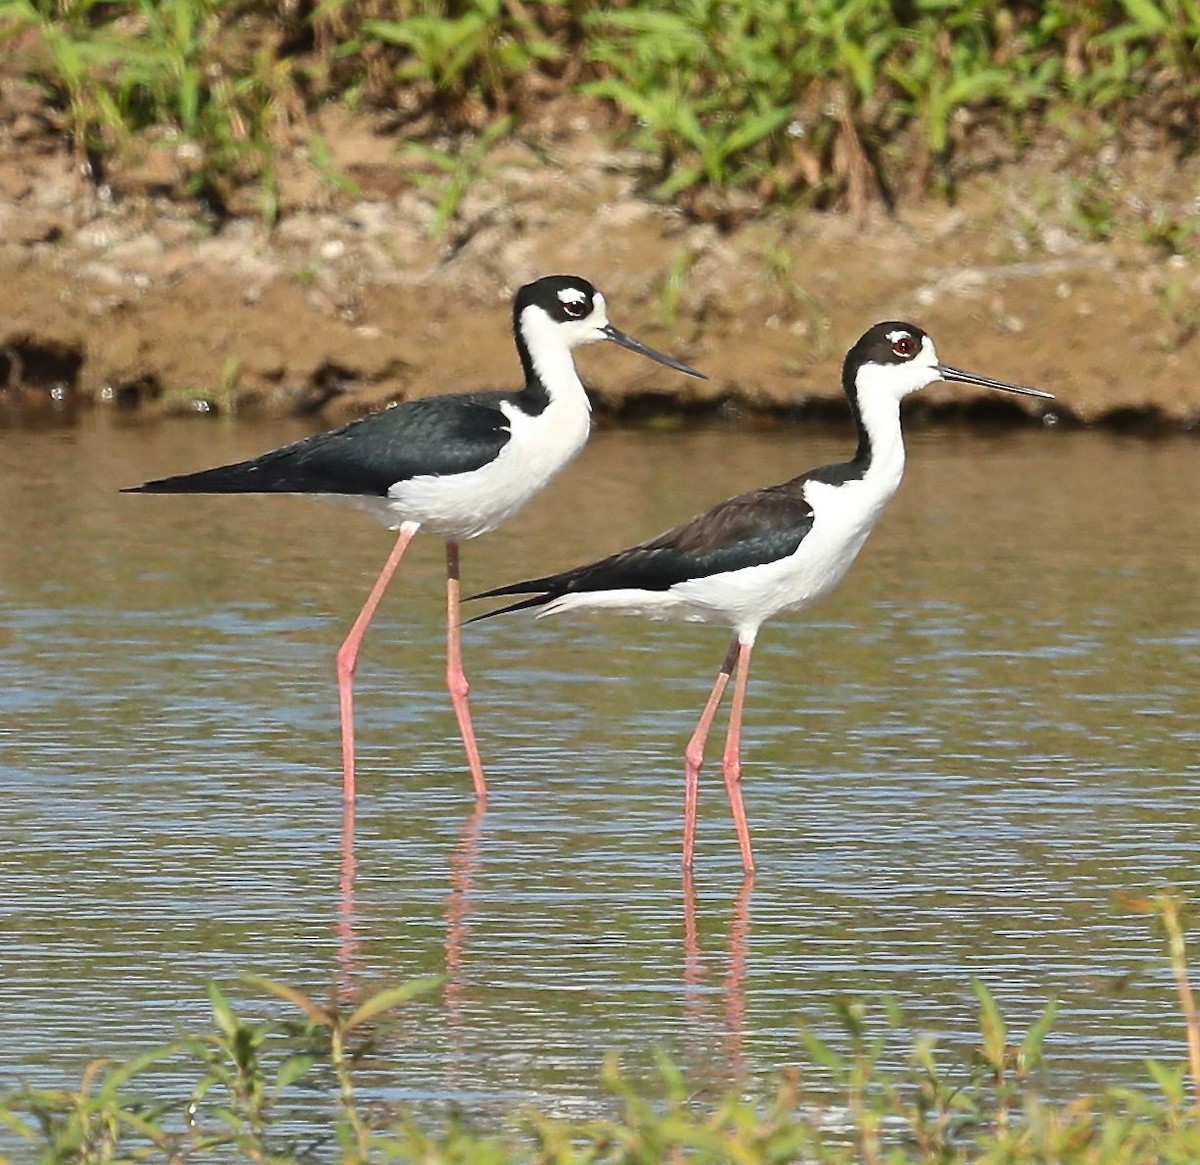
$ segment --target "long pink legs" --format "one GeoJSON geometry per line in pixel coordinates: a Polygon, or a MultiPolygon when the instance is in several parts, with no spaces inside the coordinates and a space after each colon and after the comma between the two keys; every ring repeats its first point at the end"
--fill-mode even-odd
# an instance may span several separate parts
{"type": "MultiPolygon", "coordinates": [[[[409,544],[419,527],[419,523],[407,522],[401,526],[399,536],[374,586],[337,655],[337,669],[341,718],[344,791],[344,803],[353,805],[355,798],[355,754],[353,700],[353,682],[360,648],[367,629],[384,594],[409,544]]],[[[461,664],[459,553],[457,542],[448,541],[447,548],[447,685],[465,745],[478,802],[482,805],[487,800],[487,791],[468,706],[469,687],[461,664]]]]}
{"type": "Polygon", "coordinates": [[[723,758],[723,772],[742,857],[744,872],[751,875],[755,870],[748,825],[744,808],[741,790],[740,744],[742,717],[748,678],[752,644],[739,644],[737,670],[734,692],[723,758]]]}
{"type": "Polygon", "coordinates": [[[738,658],[738,640],[735,636],[720,670],[701,717],[685,751],[685,809],[682,863],[685,871],[691,871],[693,864],[698,797],[699,772],[703,762],[705,745],[718,707],[738,658]]]}
{"type": "Polygon", "coordinates": [[[337,654],[337,671],[341,720],[344,789],[344,803],[352,805],[355,799],[355,767],[353,701],[353,683],[360,647],[368,626],[409,544],[419,527],[417,523],[406,522],[402,525],[395,545],[364,605],[337,654]]]}
{"type": "Polygon", "coordinates": [[[716,712],[733,671],[737,672],[733,701],[723,757],[723,771],[745,872],[753,873],[755,869],[748,826],[741,793],[740,735],[752,644],[744,644],[735,636],[720,670],[701,717],[685,751],[685,812],[682,867],[690,871],[693,865],[698,796],[699,771],[703,762],[704,749],[716,712]]]}
{"type": "Polygon", "coordinates": [[[465,747],[474,785],[478,805],[482,807],[487,802],[487,789],[468,704],[469,685],[461,663],[459,553],[458,542],[446,541],[447,567],[447,685],[465,747]]]}

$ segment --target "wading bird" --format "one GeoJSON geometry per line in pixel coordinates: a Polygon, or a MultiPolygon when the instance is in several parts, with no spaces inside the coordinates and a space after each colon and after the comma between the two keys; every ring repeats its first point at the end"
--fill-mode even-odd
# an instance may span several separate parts
{"type": "Polygon", "coordinates": [[[755,868],[741,791],[740,735],[751,654],[761,624],[780,612],[805,608],[832,590],[842,579],[901,482],[905,460],[899,405],[904,397],[938,380],[961,382],[1047,399],[1051,394],[970,373],[940,363],[931,338],[917,325],[884,321],[870,328],[852,347],[844,360],[842,382],[858,434],[857,450],[851,460],[815,469],[788,481],[734,497],[658,537],[584,566],[502,587],[471,597],[532,596],[477,618],[529,608],[539,608],[539,615],[606,610],[727,625],[734,629],[734,638],[685,754],[684,868],[693,867],[699,772],[710,727],[731,675],[737,674],[723,758],[723,771],[746,872],[755,868]]]}
{"type": "Polygon", "coordinates": [[[360,646],[372,617],[411,540],[420,528],[445,538],[447,566],[447,684],[465,746],[478,801],[486,801],[487,789],[469,711],[468,686],[461,662],[459,598],[459,542],[493,530],[522,507],[578,454],[590,433],[590,405],[571,356],[574,347],[605,339],[688,375],[704,378],[702,373],[633,339],[608,322],[605,297],[583,277],[547,276],[520,288],[513,302],[513,330],[525,382],[520,390],[477,391],[420,399],[376,412],[339,428],[317,434],[243,462],[145,483],[124,492],[163,493],[292,493],[332,496],[373,514],[399,533],[395,545],[337,656],[345,802],[352,805],[355,795],[353,680],[360,646]]]}

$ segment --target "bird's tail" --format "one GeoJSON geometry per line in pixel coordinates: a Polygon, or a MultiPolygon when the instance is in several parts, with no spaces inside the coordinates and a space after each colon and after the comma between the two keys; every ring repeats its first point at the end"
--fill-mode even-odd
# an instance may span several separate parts
{"type": "Polygon", "coordinates": [[[166,493],[226,493],[275,492],[279,488],[262,474],[253,470],[253,462],[243,462],[145,482],[137,486],[124,488],[121,492],[166,493]]]}
{"type": "Polygon", "coordinates": [[[521,610],[538,608],[544,606],[562,593],[557,576],[548,576],[541,578],[528,580],[496,588],[468,596],[468,601],[517,595],[525,595],[530,596],[472,618],[466,622],[471,623],[521,610]]]}

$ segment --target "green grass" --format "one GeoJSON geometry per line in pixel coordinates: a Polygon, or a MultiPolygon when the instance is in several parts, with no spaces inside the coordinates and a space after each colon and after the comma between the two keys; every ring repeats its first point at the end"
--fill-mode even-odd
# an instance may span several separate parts
{"type": "Polygon", "coordinates": [[[74,1090],[23,1089],[0,1100],[0,1119],[37,1162],[236,1161],[287,1163],[309,1161],[572,1165],[659,1165],[677,1162],[748,1165],[801,1161],[840,1165],[974,1164],[1141,1165],[1200,1161],[1200,1022],[1188,974],[1181,896],[1171,891],[1127,904],[1153,918],[1163,937],[1183,1016],[1185,1038],[1178,1065],[1148,1061],[1142,1087],[1116,1087],[1064,1101],[1047,1100],[1051,1075],[1042,1050],[1056,1013],[1052,1005],[1026,1033],[1012,1033],[987,989],[976,982],[978,1040],[967,1056],[950,1055],[930,1036],[911,1037],[897,1006],[843,1000],[835,1007],[840,1036],[827,1038],[800,1031],[797,1065],[753,1093],[700,1098],[676,1064],[660,1053],[650,1073],[631,1074],[611,1055],[603,1067],[600,1090],[612,1115],[596,1120],[566,1120],[533,1110],[511,1113],[503,1132],[479,1132],[462,1115],[438,1122],[418,1119],[401,1107],[362,1101],[355,1075],[358,1061],[397,1038],[391,1026],[398,1013],[440,983],[430,978],[383,991],[351,1005],[323,1004],[290,987],[254,976],[242,984],[288,1005],[288,1013],[270,1023],[246,1021],[218,986],[211,985],[212,1028],[124,1062],[95,1061],[74,1090]],[[301,1139],[287,1119],[299,1111],[310,1126],[301,1139]]]}
{"type": "MultiPolygon", "coordinates": [[[[277,158],[321,105],[336,102],[396,110],[402,139],[436,146],[445,133],[475,133],[485,145],[519,129],[528,112],[558,98],[588,97],[610,108],[617,131],[641,149],[647,189],[699,216],[728,220],[780,202],[848,206],[860,213],[870,201],[934,189],[952,196],[961,158],[982,126],[1018,145],[1081,117],[1102,117],[1106,126],[1150,125],[1186,152],[1196,147],[1200,107],[1200,0],[1054,0],[1038,5],[982,0],[683,0],[668,6],[645,0],[401,0],[324,0],[314,6],[255,0],[0,0],[0,41],[7,68],[39,83],[63,114],[77,148],[101,164],[139,139],[192,145],[191,190],[222,210],[248,185],[268,221],[278,215],[277,158]]],[[[331,180],[327,157],[312,160],[331,180]]]]}
{"type": "Polygon", "coordinates": [[[187,143],[195,148],[186,169],[189,191],[223,210],[239,186],[253,185],[263,216],[273,220],[278,210],[275,158],[282,110],[294,99],[294,62],[278,54],[279,29],[251,11],[256,7],[219,0],[140,0],[114,4],[103,0],[0,0],[0,41],[10,72],[18,71],[44,87],[54,105],[63,111],[74,144],[100,174],[111,156],[154,143],[187,143]]]}

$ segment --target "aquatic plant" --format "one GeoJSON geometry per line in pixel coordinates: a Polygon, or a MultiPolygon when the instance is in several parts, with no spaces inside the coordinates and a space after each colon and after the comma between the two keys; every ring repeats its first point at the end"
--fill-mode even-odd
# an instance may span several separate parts
{"type": "Polygon", "coordinates": [[[699,1099],[680,1067],[660,1052],[649,1075],[632,1074],[611,1054],[600,1078],[615,1114],[600,1120],[570,1120],[536,1111],[513,1112],[508,1132],[478,1132],[458,1117],[439,1123],[419,1119],[402,1107],[363,1102],[353,1076],[357,1059],[391,1039],[389,1022],[440,981],[428,978],[385,990],[353,1003],[321,1003],[290,986],[253,976],[245,984],[289,1004],[299,1016],[267,1023],[244,1020],[217,985],[210,987],[213,1028],[119,1064],[99,1059],[74,1089],[22,1089],[0,1101],[0,1119],[41,1162],[242,1160],[279,1163],[329,1159],[335,1142],[342,1161],[554,1165],[655,1165],[679,1161],[752,1165],[803,1160],[826,1165],[932,1163],[1116,1165],[1200,1159],[1200,1022],[1187,965],[1182,896],[1168,890],[1126,904],[1152,917],[1163,936],[1184,1019],[1187,1059],[1179,1065],[1148,1062],[1148,1088],[1115,1088],[1065,1101],[1050,1101],[1044,1043],[1056,1014],[1053,1006],[1017,1041],[989,991],[976,982],[979,1041],[967,1057],[950,1055],[930,1036],[910,1037],[896,1004],[842,1000],[835,1007],[840,1036],[828,1039],[803,1029],[799,1064],[748,1096],[734,1090],[712,1102],[699,1099]],[[289,1102],[306,1116],[305,1134],[287,1120],[289,1102]],[[181,1092],[177,1080],[189,1073],[197,1082],[181,1092]]]}

